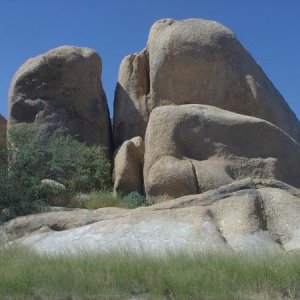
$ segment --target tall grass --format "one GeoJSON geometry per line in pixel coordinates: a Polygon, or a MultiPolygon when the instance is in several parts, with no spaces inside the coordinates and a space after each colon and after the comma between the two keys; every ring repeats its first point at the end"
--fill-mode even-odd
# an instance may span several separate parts
{"type": "Polygon", "coordinates": [[[94,255],[62,256],[51,257],[38,255],[23,249],[14,249],[0,250],[0,298],[11,297],[15,299],[74,299],[115,299],[129,299],[134,295],[139,299],[243,299],[252,295],[256,299],[280,299],[284,297],[300,297],[300,255],[263,256],[257,257],[232,255],[202,254],[188,255],[181,253],[158,257],[143,254],[137,255],[130,253],[114,253],[94,255]]]}

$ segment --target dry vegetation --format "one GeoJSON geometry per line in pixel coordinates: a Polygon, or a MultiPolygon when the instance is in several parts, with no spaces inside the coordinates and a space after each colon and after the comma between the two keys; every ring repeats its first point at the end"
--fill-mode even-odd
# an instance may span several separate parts
{"type": "Polygon", "coordinates": [[[256,257],[250,256],[203,254],[188,255],[183,253],[171,254],[161,257],[156,257],[148,255],[116,252],[107,254],[51,257],[38,255],[23,249],[0,250],[0,298],[11,297],[8,299],[278,299],[287,298],[296,299],[300,297],[300,254],[273,255],[256,257]]]}

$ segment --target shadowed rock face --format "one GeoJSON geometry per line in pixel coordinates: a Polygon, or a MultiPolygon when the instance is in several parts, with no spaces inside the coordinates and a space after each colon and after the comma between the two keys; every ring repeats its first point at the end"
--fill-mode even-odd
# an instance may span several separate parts
{"type": "Polygon", "coordinates": [[[156,22],[151,28],[146,49],[138,53],[125,57],[120,66],[118,82],[115,95],[114,136],[114,143],[116,147],[126,140],[136,136],[144,137],[145,132],[150,113],[156,107],[168,104],[206,104],[242,114],[257,117],[268,121],[279,127],[296,140],[300,142],[300,127],[299,122],[283,98],[251,56],[243,47],[237,39],[232,31],[217,22],[198,19],[189,19],[181,21],[167,19],[156,22]]]}
{"type": "Polygon", "coordinates": [[[107,150],[108,157],[111,155],[111,132],[108,108],[105,94],[102,87],[101,80],[101,72],[102,66],[100,57],[94,50],[87,48],[83,48],[68,46],[64,46],[52,50],[46,53],[29,60],[22,65],[16,73],[11,83],[9,95],[9,125],[24,123],[34,123],[39,124],[41,132],[70,134],[77,137],[81,142],[85,142],[90,145],[103,145],[107,150]]]}
{"type": "Polygon", "coordinates": [[[264,120],[234,113],[211,106],[195,104],[166,106],[155,108],[150,116],[145,137],[144,180],[146,195],[151,198],[159,198],[172,199],[185,195],[201,193],[230,183],[234,181],[249,177],[256,178],[271,178],[280,180],[296,187],[300,187],[300,145],[293,139],[278,127],[264,120]]]}

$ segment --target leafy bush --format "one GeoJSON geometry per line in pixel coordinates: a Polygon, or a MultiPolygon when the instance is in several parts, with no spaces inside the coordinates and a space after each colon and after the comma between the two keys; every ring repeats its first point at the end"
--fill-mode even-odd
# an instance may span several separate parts
{"type": "Polygon", "coordinates": [[[84,144],[79,142],[70,136],[52,136],[44,134],[38,134],[36,128],[28,125],[20,128],[14,127],[9,133],[10,140],[15,148],[12,152],[14,156],[12,160],[11,169],[12,173],[26,173],[27,177],[42,179],[51,179],[56,181],[65,185],[70,192],[87,192],[96,189],[106,189],[110,187],[110,163],[105,157],[103,148],[99,146],[93,146],[89,147],[84,144]]]}
{"type": "Polygon", "coordinates": [[[9,132],[10,146],[6,154],[8,161],[9,170],[2,166],[0,173],[0,213],[2,210],[2,220],[16,216],[41,211],[54,199],[66,197],[83,192],[89,192],[93,190],[105,190],[110,188],[111,184],[110,174],[111,170],[110,162],[105,157],[103,148],[99,146],[93,146],[89,147],[69,136],[65,137],[61,136],[42,135],[38,133],[38,128],[31,125],[24,126],[15,126],[9,132]],[[41,183],[41,179],[52,179],[66,186],[66,192],[58,191],[41,183]]]}

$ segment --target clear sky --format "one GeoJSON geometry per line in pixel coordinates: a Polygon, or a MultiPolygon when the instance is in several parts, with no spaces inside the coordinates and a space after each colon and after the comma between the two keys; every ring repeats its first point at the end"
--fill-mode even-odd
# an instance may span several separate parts
{"type": "Polygon", "coordinates": [[[96,49],[103,61],[103,83],[108,99],[111,112],[119,64],[124,56],[138,51],[145,47],[150,26],[158,19],[169,17],[178,19],[191,18],[199,18],[212,19],[222,23],[234,31],[243,44],[262,67],[300,119],[300,0],[145,0],[0,0],[0,113],[7,116],[7,97],[10,80],[17,69],[26,60],[60,45],[72,45],[90,47],[96,49]]]}

